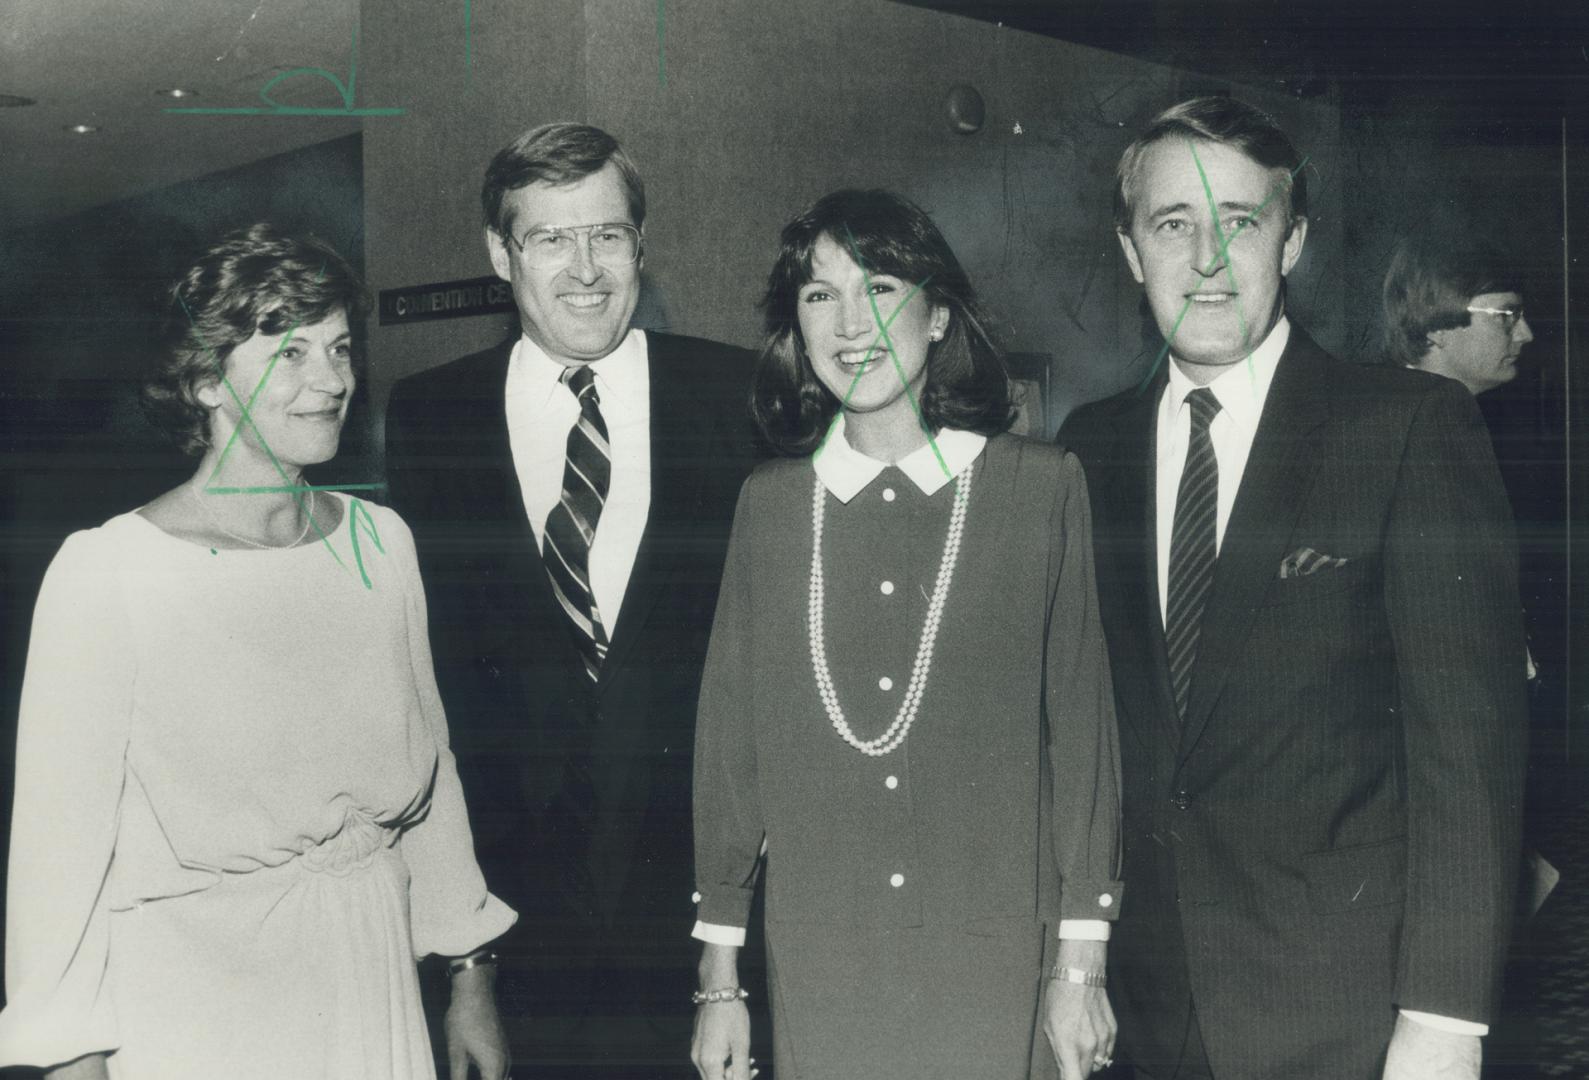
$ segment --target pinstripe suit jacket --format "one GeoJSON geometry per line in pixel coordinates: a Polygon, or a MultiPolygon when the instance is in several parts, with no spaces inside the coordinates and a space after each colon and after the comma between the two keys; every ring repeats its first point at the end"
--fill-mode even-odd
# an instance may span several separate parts
{"type": "Polygon", "coordinates": [[[1203,623],[1185,725],[1174,709],[1156,586],[1154,416],[1164,380],[1077,411],[1060,438],[1083,459],[1093,502],[1101,610],[1113,666],[1121,730],[1127,903],[1109,953],[1123,1053],[1147,1065],[1177,1060],[1193,1002],[1219,1080],[1350,1080],[1377,1076],[1398,1007],[1487,1022],[1494,1008],[1515,887],[1526,726],[1523,640],[1509,508],[1476,406],[1460,384],[1414,371],[1341,364],[1294,327],[1268,397],[1224,539],[1203,623]],[[1304,547],[1345,562],[1281,579],[1281,562],[1304,547]]]}

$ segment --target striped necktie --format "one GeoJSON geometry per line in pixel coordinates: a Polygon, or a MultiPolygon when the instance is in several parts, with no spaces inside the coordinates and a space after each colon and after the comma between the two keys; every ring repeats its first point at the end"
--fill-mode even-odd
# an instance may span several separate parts
{"type": "Polygon", "coordinates": [[[1204,607],[1213,579],[1217,553],[1218,464],[1208,428],[1221,407],[1211,390],[1201,387],[1188,394],[1186,400],[1191,409],[1191,426],[1187,454],[1177,493],[1170,544],[1166,622],[1166,640],[1176,707],[1181,720],[1185,720],[1204,607]]]}
{"type": "Polygon", "coordinates": [[[561,378],[579,402],[580,416],[569,432],[560,501],[546,518],[542,555],[556,599],[567,617],[576,644],[592,682],[597,679],[607,650],[608,640],[592,588],[589,569],[589,555],[610,483],[610,450],[607,429],[599,409],[599,400],[589,364],[568,368],[561,378]]]}

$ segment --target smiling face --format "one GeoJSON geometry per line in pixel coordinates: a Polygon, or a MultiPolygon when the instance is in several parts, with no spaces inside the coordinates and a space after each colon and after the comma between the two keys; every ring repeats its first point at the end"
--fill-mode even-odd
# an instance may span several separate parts
{"type": "Polygon", "coordinates": [[[949,322],[949,309],[932,304],[914,284],[884,273],[864,272],[848,253],[824,233],[812,247],[811,278],[797,293],[797,317],[807,356],[818,379],[842,403],[848,425],[907,441],[920,438],[921,426],[916,411],[928,373],[928,354],[932,342],[941,338],[949,322]]]}
{"type": "Polygon", "coordinates": [[[288,469],[327,461],[335,455],[355,383],[350,334],[346,313],[339,308],[322,321],[281,334],[256,334],[234,348],[225,360],[224,371],[232,392],[217,382],[200,388],[195,396],[210,409],[210,445],[215,452],[227,445],[235,431],[241,430],[227,463],[230,470],[243,454],[271,472],[270,457],[288,469]],[[249,415],[252,423],[244,422],[238,400],[250,402],[249,415]]]}
{"type": "Polygon", "coordinates": [[[503,218],[514,240],[506,239],[488,226],[485,236],[496,275],[511,283],[525,334],[554,359],[571,366],[605,357],[624,339],[638,300],[641,260],[621,266],[605,266],[594,261],[586,244],[576,244],[575,256],[563,267],[531,267],[516,241],[535,228],[583,226],[597,224],[633,224],[622,180],[616,166],[610,163],[598,171],[567,185],[533,183],[509,192],[503,200],[503,218]]]}
{"type": "Polygon", "coordinates": [[[1118,234],[1128,265],[1145,292],[1157,324],[1182,370],[1197,383],[1209,382],[1225,368],[1246,358],[1268,335],[1283,311],[1282,284],[1302,251],[1307,219],[1289,220],[1286,170],[1262,167],[1236,148],[1203,140],[1165,138],[1145,149],[1131,196],[1134,209],[1129,230],[1118,234]]]}
{"type": "MultiPolygon", "coordinates": [[[[1520,318],[1508,328],[1506,318],[1482,311],[1470,311],[1468,326],[1436,330],[1429,334],[1429,350],[1417,366],[1460,381],[1475,395],[1495,388],[1515,378],[1517,360],[1522,348],[1534,339],[1527,318],[1520,318]]],[[[1516,291],[1476,295],[1467,303],[1469,308],[1521,311],[1524,301],[1516,291]]]]}

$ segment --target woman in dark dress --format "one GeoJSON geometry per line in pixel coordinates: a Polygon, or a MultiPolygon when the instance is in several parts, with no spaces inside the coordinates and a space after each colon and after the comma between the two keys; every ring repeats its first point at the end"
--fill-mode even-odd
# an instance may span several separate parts
{"type": "Polygon", "coordinates": [[[693,1059],[707,1080],[748,1078],[749,1021],[735,967],[755,884],[763,876],[777,1078],[1082,1078],[1109,1060],[1115,1023],[1102,987],[1108,921],[1118,912],[1118,761],[1110,679],[1096,602],[1087,497],[1079,463],[1061,450],[1004,433],[1012,419],[1008,380],[966,276],[936,227],[918,207],[885,191],[836,191],[785,228],[765,300],[768,333],[753,402],[764,435],[789,457],[758,468],[740,498],[701,696],[696,748],[695,807],[701,980],[693,1059]]]}

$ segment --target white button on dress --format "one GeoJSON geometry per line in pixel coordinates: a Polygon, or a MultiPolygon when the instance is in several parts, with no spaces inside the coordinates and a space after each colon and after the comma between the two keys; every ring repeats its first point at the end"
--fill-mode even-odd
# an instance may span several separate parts
{"type": "Polygon", "coordinates": [[[904,883],[904,876],[899,873],[895,873],[890,878],[890,885],[896,888],[902,887],[904,883]]]}
{"type": "Polygon", "coordinates": [[[899,783],[897,776],[891,775],[884,780],[886,788],[892,790],[897,788],[899,783]]]}
{"type": "Polygon", "coordinates": [[[1113,903],[1113,899],[1112,894],[1104,893],[1099,898],[1098,902],[1100,907],[1107,908],[1111,907],[1113,903]]]}
{"type": "Polygon", "coordinates": [[[892,502],[896,499],[896,493],[894,489],[890,487],[885,487],[882,492],[882,495],[885,501],[892,502]]]}
{"type": "Polygon", "coordinates": [[[880,583],[880,592],[885,596],[894,594],[895,587],[893,582],[885,580],[880,583]]]}
{"type": "Polygon", "coordinates": [[[878,684],[880,689],[884,691],[888,691],[892,689],[894,684],[891,678],[885,676],[880,679],[878,684]]]}

